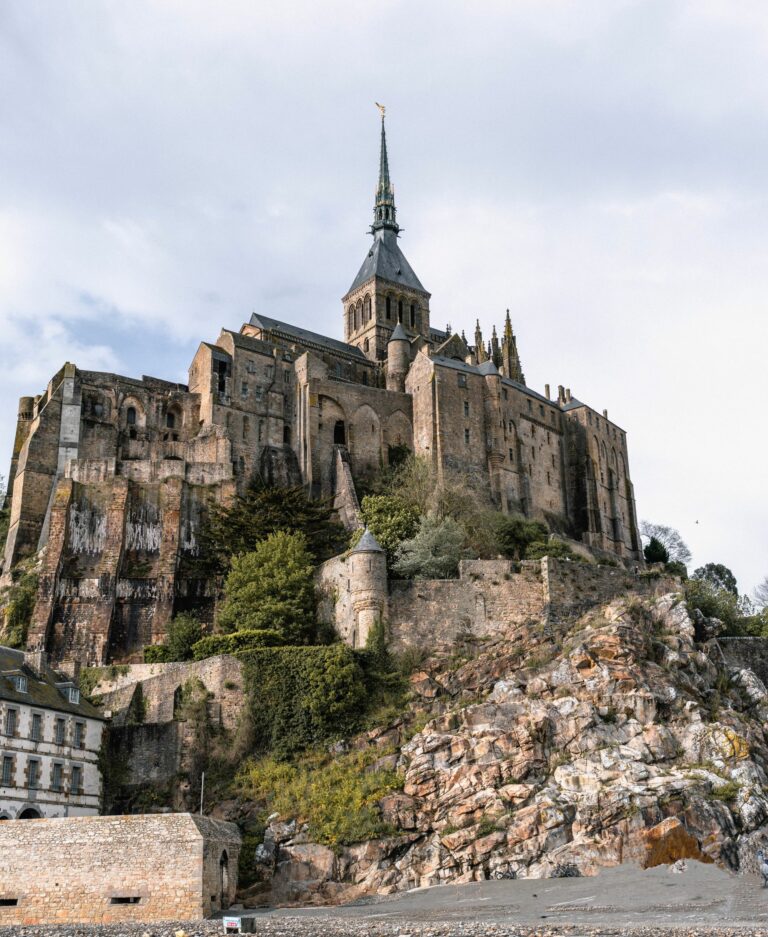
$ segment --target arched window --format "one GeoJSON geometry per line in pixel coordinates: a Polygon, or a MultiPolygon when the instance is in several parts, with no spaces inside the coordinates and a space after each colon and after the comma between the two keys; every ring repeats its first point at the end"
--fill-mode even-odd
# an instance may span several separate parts
{"type": "Polygon", "coordinates": [[[135,407],[131,406],[126,409],[126,422],[128,426],[136,426],[137,414],[135,407]]]}
{"type": "Polygon", "coordinates": [[[389,320],[391,319],[391,297],[387,295],[385,302],[385,311],[386,319],[389,320]]]}
{"type": "Polygon", "coordinates": [[[334,444],[339,445],[345,445],[346,443],[345,425],[343,420],[337,420],[334,426],[334,444]]]}
{"type": "Polygon", "coordinates": [[[175,428],[176,419],[175,418],[175,414],[172,412],[168,412],[166,416],[166,426],[171,429],[175,428]]]}
{"type": "Polygon", "coordinates": [[[401,298],[398,302],[398,322],[402,323],[403,319],[403,302],[401,298]]]}
{"type": "Polygon", "coordinates": [[[416,321],[416,309],[415,304],[412,303],[410,306],[410,327],[415,329],[416,321]]]}
{"type": "Polygon", "coordinates": [[[371,318],[371,300],[369,295],[366,295],[364,301],[364,317],[366,324],[371,318]]]}
{"type": "Polygon", "coordinates": [[[354,306],[350,306],[348,312],[348,327],[350,332],[353,332],[355,328],[354,317],[354,306]]]}

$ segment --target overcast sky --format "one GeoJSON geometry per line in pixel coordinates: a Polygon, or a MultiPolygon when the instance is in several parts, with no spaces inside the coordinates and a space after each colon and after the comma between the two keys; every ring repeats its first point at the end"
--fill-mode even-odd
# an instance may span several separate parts
{"type": "Polygon", "coordinates": [[[81,367],[183,380],[197,343],[240,326],[253,310],[341,337],[341,298],[365,257],[378,161],[378,100],[387,104],[390,163],[406,255],[431,295],[432,323],[471,334],[477,317],[488,333],[509,306],[529,385],[561,384],[626,429],[639,517],[677,527],[694,551],[694,564],[724,562],[747,592],[768,572],[766,369],[768,297],[768,7],[763,0],[556,0],[317,2],[209,0],[0,0],[0,472],[7,473],[19,395],[38,393],[66,359],[81,367]]]}

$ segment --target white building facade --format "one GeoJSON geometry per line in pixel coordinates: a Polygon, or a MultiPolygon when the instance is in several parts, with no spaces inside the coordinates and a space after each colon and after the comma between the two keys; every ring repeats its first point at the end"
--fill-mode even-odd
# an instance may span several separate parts
{"type": "Polygon", "coordinates": [[[95,815],[99,814],[102,782],[98,762],[105,719],[94,706],[81,697],[80,690],[72,680],[48,667],[43,653],[24,652],[0,646],[0,820],[95,815]]]}

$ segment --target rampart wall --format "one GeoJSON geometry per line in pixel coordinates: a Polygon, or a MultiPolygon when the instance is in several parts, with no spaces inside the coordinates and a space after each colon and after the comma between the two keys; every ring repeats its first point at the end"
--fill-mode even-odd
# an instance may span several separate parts
{"type": "Polygon", "coordinates": [[[166,814],[7,821],[0,824],[0,926],[14,925],[139,922],[170,920],[197,920],[233,903],[236,889],[240,838],[236,825],[187,814],[166,814]]]}

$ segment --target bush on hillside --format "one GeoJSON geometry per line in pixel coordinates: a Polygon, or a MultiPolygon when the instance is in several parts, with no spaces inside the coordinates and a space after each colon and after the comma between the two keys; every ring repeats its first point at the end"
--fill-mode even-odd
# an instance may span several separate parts
{"type": "Polygon", "coordinates": [[[152,644],[144,646],[143,653],[143,660],[145,664],[165,663],[170,661],[167,644],[152,644]]]}
{"type": "Polygon", "coordinates": [[[418,531],[412,538],[403,542],[397,552],[393,570],[402,577],[413,579],[440,579],[455,578],[458,574],[459,562],[465,554],[466,531],[458,522],[449,517],[441,519],[434,516],[426,516],[421,519],[418,531]]]}
{"type": "Polygon", "coordinates": [[[181,613],[172,619],[168,627],[166,643],[168,661],[187,661],[193,658],[193,646],[202,638],[202,628],[198,619],[190,613],[181,613]]]}
{"type": "Polygon", "coordinates": [[[503,555],[511,559],[520,560],[524,558],[527,547],[536,542],[540,543],[546,541],[549,534],[548,526],[540,521],[534,521],[518,516],[510,516],[499,514],[494,520],[495,529],[499,550],[503,555]]]}
{"type": "Polygon", "coordinates": [[[234,558],[225,584],[224,599],[218,618],[219,627],[225,632],[273,629],[281,634],[286,644],[305,644],[313,638],[315,629],[315,596],[312,560],[304,534],[277,531],[258,544],[252,552],[234,558]]]}
{"type": "Polygon", "coordinates": [[[527,545],[525,552],[525,559],[530,560],[539,560],[545,557],[549,557],[557,559],[564,559],[584,563],[588,562],[585,557],[573,551],[569,545],[563,541],[553,537],[545,541],[535,541],[527,545]]]}
{"type": "Polygon", "coordinates": [[[403,541],[413,537],[418,529],[420,516],[417,508],[396,495],[367,495],[362,499],[361,512],[365,523],[378,542],[386,552],[388,565],[392,565],[397,550],[403,541]]]}
{"type": "Polygon", "coordinates": [[[200,660],[210,657],[223,654],[232,654],[249,649],[280,646],[285,644],[285,640],[279,631],[268,629],[242,630],[226,634],[216,634],[205,637],[197,641],[192,648],[193,660],[200,660]]]}

